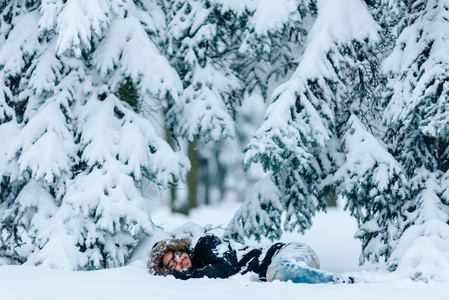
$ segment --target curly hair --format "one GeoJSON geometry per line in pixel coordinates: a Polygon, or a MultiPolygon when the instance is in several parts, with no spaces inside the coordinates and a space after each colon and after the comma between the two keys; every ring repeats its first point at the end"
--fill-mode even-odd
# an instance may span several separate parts
{"type": "Polygon", "coordinates": [[[156,275],[162,275],[164,276],[173,273],[173,270],[167,268],[163,266],[163,258],[165,254],[169,251],[182,251],[190,253],[191,241],[188,239],[167,239],[155,243],[149,255],[149,259],[147,265],[149,269],[151,274],[156,275]]]}

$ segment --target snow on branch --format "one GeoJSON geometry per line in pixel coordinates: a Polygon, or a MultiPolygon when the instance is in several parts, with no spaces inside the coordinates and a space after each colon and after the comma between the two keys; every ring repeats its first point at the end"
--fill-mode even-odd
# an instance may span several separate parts
{"type": "Polygon", "coordinates": [[[142,97],[148,97],[152,99],[160,99],[169,94],[176,100],[182,87],[181,82],[176,72],[169,64],[166,58],[160,54],[154,43],[150,39],[143,26],[136,18],[130,16],[126,18],[115,20],[111,25],[107,35],[93,55],[94,64],[96,68],[104,78],[108,79],[109,83],[116,90],[125,78],[130,78],[132,82],[136,83],[142,97]]]}
{"type": "Polygon", "coordinates": [[[281,221],[281,215],[284,207],[280,201],[281,196],[280,192],[272,180],[269,174],[253,186],[248,192],[246,200],[235,214],[233,218],[230,222],[224,235],[237,241],[243,242],[245,238],[255,237],[256,241],[260,241],[263,236],[267,237],[272,240],[281,238],[282,232],[280,225],[281,221]]]}

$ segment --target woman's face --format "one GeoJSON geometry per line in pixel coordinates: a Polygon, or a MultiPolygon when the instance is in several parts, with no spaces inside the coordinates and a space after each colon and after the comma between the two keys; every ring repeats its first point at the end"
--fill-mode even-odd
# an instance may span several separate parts
{"type": "Polygon", "coordinates": [[[163,264],[166,268],[171,269],[177,272],[179,272],[185,269],[188,269],[192,267],[192,265],[190,257],[187,252],[181,251],[168,251],[163,257],[163,264]]]}

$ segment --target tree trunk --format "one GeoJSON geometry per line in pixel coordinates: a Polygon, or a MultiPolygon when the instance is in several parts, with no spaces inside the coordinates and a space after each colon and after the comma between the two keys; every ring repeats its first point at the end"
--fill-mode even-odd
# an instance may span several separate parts
{"type": "Polygon", "coordinates": [[[202,173],[203,183],[204,189],[204,203],[205,205],[209,205],[211,204],[210,197],[210,192],[211,186],[210,181],[209,162],[206,158],[202,158],[201,160],[201,164],[202,168],[201,167],[202,173]]]}
{"type": "MultiPolygon", "coordinates": [[[[176,179],[170,189],[170,206],[172,213],[179,212],[179,210],[177,206],[177,182],[176,179]]],[[[176,148],[176,143],[174,139],[170,137],[172,137],[172,133],[170,129],[166,128],[165,129],[165,136],[167,141],[171,147],[171,148],[175,150],[176,148]]],[[[166,113],[164,111],[164,117],[166,113]]]]}
{"type": "Polygon", "coordinates": [[[198,173],[200,160],[198,151],[196,150],[197,144],[197,138],[195,137],[193,141],[189,143],[188,148],[188,155],[191,163],[191,167],[190,171],[187,176],[188,198],[187,204],[184,212],[187,216],[191,209],[198,206],[197,196],[198,198],[198,173]]]}

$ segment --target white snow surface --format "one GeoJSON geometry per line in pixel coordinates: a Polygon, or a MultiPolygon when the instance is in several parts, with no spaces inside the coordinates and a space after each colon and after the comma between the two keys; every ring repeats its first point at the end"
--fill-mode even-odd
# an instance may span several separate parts
{"type": "MultiPolygon", "coordinates": [[[[448,282],[414,282],[409,279],[400,278],[384,271],[378,266],[358,266],[358,256],[360,252],[360,243],[352,237],[356,229],[356,221],[340,208],[329,208],[327,213],[322,213],[316,216],[313,228],[304,235],[296,233],[285,234],[281,240],[285,242],[294,241],[303,242],[311,246],[317,253],[321,262],[321,269],[338,273],[357,277],[360,282],[353,284],[295,284],[291,282],[258,282],[255,274],[236,275],[227,279],[193,279],[184,281],[169,277],[150,276],[146,268],[146,257],[151,247],[152,240],[137,250],[130,264],[124,267],[98,271],[82,272],[55,270],[44,267],[16,266],[0,265],[0,299],[19,300],[80,299],[131,299],[135,300],[144,299],[254,299],[262,300],[285,299],[365,299],[392,299],[399,300],[430,299],[434,300],[447,299],[449,288],[448,282]]],[[[189,218],[182,215],[171,215],[166,208],[153,209],[153,222],[164,227],[165,231],[175,230],[182,226],[193,226],[186,222],[192,222],[201,226],[212,225],[212,233],[220,236],[240,204],[226,203],[216,207],[202,207],[193,211],[189,218]]],[[[270,241],[262,241],[262,245],[270,245],[270,241]]]]}

